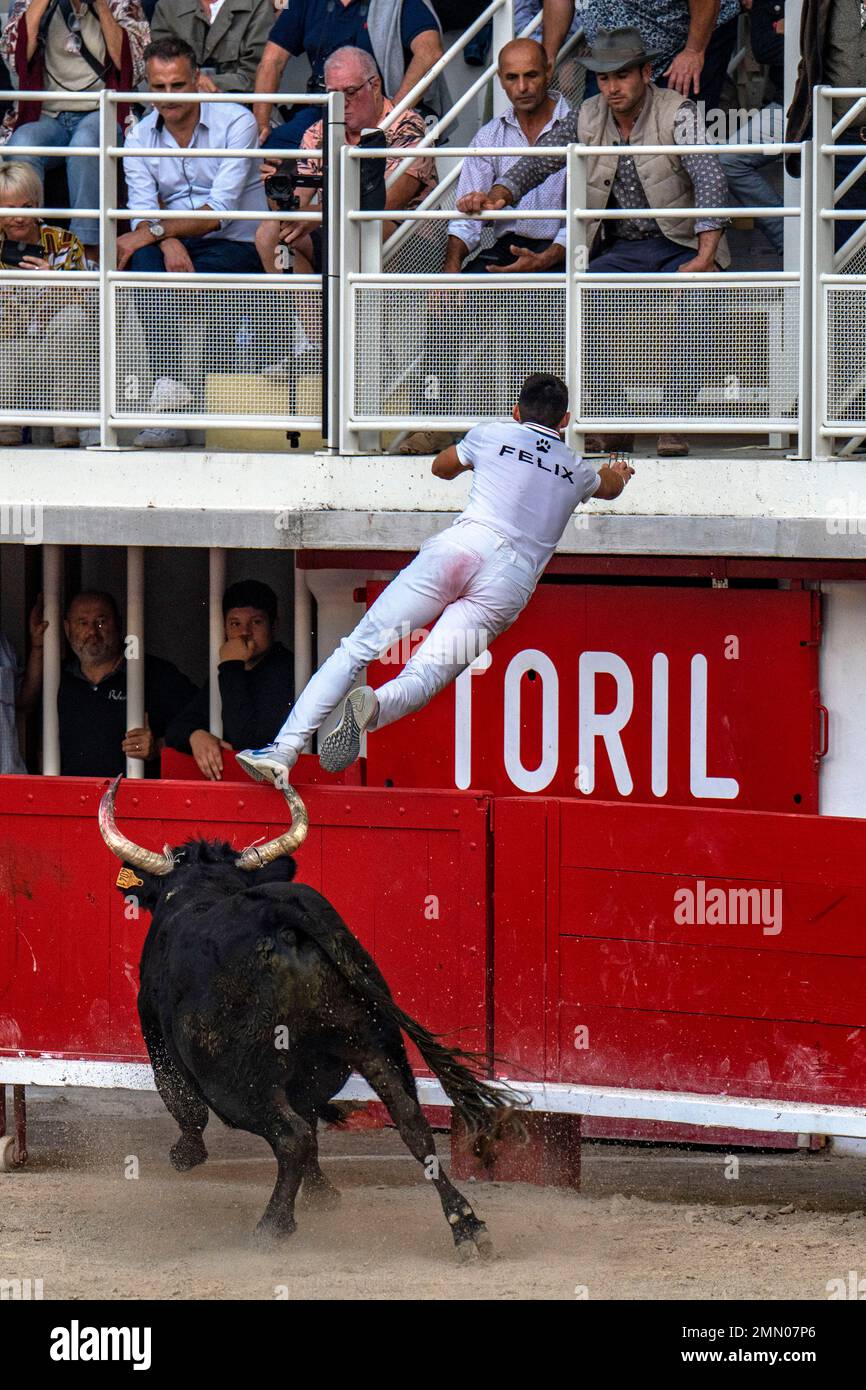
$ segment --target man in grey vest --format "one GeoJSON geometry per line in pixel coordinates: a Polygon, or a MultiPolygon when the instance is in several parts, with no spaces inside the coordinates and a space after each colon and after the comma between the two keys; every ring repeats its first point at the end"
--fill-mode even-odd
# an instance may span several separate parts
{"type": "MultiPolygon", "coordinates": [[[[636,212],[634,217],[585,223],[589,271],[610,273],[707,272],[728,267],[730,256],[722,230],[726,218],[677,216],[677,208],[724,207],[730,204],[729,190],[717,155],[688,153],[678,154],[602,155],[586,160],[587,209],[619,208],[636,212]],[[641,208],[669,208],[672,216],[656,219],[639,216],[641,208]]],[[[591,53],[579,60],[597,75],[600,91],[538,138],[538,145],[690,145],[701,140],[696,106],[674,90],[657,88],[652,81],[653,52],[648,52],[637,30],[628,27],[599,32],[591,53]]],[[[563,166],[563,157],[524,156],[488,192],[474,192],[458,201],[458,209],[469,216],[515,204],[532,188],[563,166]]],[[[666,457],[688,453],[686,442],[674,435],[660,435],[658,453],[666,457]]],[[[611,447],[630,448],[628,438],[619,437],[611,447]]]]}

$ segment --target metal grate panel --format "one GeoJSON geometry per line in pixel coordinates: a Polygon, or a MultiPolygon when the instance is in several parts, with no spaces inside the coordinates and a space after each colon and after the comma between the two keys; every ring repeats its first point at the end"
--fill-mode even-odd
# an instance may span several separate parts
{"type": "Polygon", "coordinates": [[[827,406],[829,419],[862,422],[866,432],[866,283],[849,286],[830,286],[827,291],[827,406]]]}
{"type": "Polygon", "coordinates": [[[244,286],[146,285],[117,284],[115,291],[117,352],[114,409],[117,417],[132,417],[162,408],[173,417],[188,415],[284,416],[318,414],[321,408],[321,289],[317,286],[293,286],[288,276],[285,286],[266,285],[258,288],[244,286]],[[186,390],[167,395],[163,387],[163,406],[150,399],[160,377],[177,383],[186,390]]]}
{"type": "Polygon", "coordinates": [[[495,416],[510,413],[524,378],[531,372],[541,370],[565,373],[565,286],[514,286],[426,288],[364,285],[355,288],[355,416],[411,415],[423,418],[458,415],[495,416]]]}
{"type": "Polygon", "coordinates": [[[607,419],[673,417],[679,420],[720,418],[720,422],[797,416],[799,354],[799,288],[793,285],[771,286],[580,286],[583,355],[581,378],[581,416],[607,419]]]}
{"type": "Polygon", "coordinates": [[[98,315],[99,291],[97,285],[74,286],[67,281],[56,285],[23,283],[7,278],[0,279],[0,412],[38,411],[88,414],[99,411],[99,348],[98,315]]]}

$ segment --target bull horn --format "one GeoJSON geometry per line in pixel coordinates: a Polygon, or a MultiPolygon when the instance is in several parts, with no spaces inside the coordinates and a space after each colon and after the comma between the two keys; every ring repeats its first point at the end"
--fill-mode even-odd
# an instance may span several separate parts
{"type": "Polygon", "coordinates": [[[308,829],[308,814],[300,797],[291,785],[286,782],[281,788],[292,814],[292,824],[288,831],[260,846],[251,846],[235,859],[235,866],[244,870],[254,870],[265,866],[280,857],[292,854],[306,837],[308,829]]]}
{"type": "Polygon", "coordinates": [[[157,876],[165,876],[175,868],[175,859],[167,845],[164,854],[146,850],[125,837],[117,829],[114,814],[114,805],[117,789],[123,776],[118,775],[104,793],[99,804],[98,817],[99,828],[106,845],[120,859],[129,863],[135,867],[157,876]]]}

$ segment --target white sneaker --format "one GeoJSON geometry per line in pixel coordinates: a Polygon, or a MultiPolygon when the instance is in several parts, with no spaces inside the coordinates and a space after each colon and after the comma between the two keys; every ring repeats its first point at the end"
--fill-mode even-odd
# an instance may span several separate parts
{"type": "Polygon", "coordinates": [[[150,411],[163,411],[180,410],[190,405],[193,400],[193,393],[185,384],[167,377],[157,379],[147,406],[150,411]]]}
{"type": "Polygon", "coordinates": [[[328,772],[342,771],[359,757],[361,736],[378,713],[379,705],[375,691],[369,685],[352,690],[346,698],[340,723],[325,739],[320,750],[319,759],[321,767],[328,772]]]}
{"type": "Polygon", "coordinates": [[[178,428],[165,428],[147,428],[140,431],[133,439],[133,445],[138,448],[153,449],[168,449],[185,447],[189,444],[187,431],[178,428]]]}
{"type": "Polygon", "coordinates": [[[241,766],[254,780],[268,782],[280,787],[287,779],[287,775],[294,763],[289,754],[279,749],[276,744],[270,744],[258,749],[246,749],[236,754],[236,760],[241,766]]]}

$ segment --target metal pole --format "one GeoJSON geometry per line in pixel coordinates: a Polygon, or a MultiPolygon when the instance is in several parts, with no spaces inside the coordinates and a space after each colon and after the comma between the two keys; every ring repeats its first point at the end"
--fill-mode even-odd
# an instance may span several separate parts
{"type": "MultiPolygon", "coordinates": [[[[492,39],[491,54],[493,61],[497,63],[499,51],[514,38],[514,23],[513,0],[505,0],[495,12],[492,19],[492,39]]],[[[494,117],[502,115],[507,109],[509,104],[508,98],[498,80],[494,80],[492,86],[492,104],[494,117]]]]}
{"type": "Polygon", "coordinates": [[[323,236],[326,252],[322,278],[323,372],[322,398],[323,432],[328,450],[339,450],[341,423],[341,362],[345,329],[342,314],[342,243],[341,150],[345,143],[345,100],[343,92],[331,93],[325,115],[323,147],[324,164],[323,215],[323,236]]]}
{"type": "MultiPolygon", "coordinates": [[[[127,728],[138,728],[144,726],[145,716],[144,596],[144,551],[142,546],[128,546],[127,551],[127,590],[125,651],[127,728]]],[[[127,757],[127,777],[141,779],[145,774],[145,762],[141,759],[127,757]]]]}
{"type": "Polygon", "coordinates": [[[225,630],[222,609],[222,600],[225,589],[226,569],[226,553],[224,549],[212,547],[209,552],[209,731],[220,739],[223,733],[222,712],[218,673],[219,661],[219,650],[225,636],[225,630]]]}
{"type": "Polygon", "coordinates": [[[831,140],[832,107],[830,98],[822,96],[816,87],[813,96],[812,237],[812,370],[813,396],[812,419],[812,458],[830,458],[834,441],[821,435],[820,430],[827,418],[828,355],[825,276],[834,270],[834,221],[820,217],[822,209],[832,210],[834,206],[834,161],[832,155],[821,154],[821,145],[831,140]]]}
{"type": "Polygon", "coordinates": [[[567,154],[567,206],[568,212],[567,235],[566,320],[566,366],[571,416],[567,437],[570,447],[581,453],[584,447],[585,433],[579,422],[583,411],[582,396],[582,336],[583,276],[588,269],[587,221],[575,216],[576,211],[585,209],[587,205],[586,161],[579,156],[577,146],[570,145],[567,154]]]}
{"type": "Polygon", "coordinates": [[[351,222],[347,214],[360,208],[360,161],[347,158],[348,145],[341,149],[341,206],[340,229],[341,250],[340,307],[341,340],[340,363],[340,454],[353,454],[363,447],[361,435],[347,424],[354,410],[355,341],[354,300],[354,288],[349,281],[349,275],[360,272],[360,245],[359,226],[351,222]]]}
{"type": "Polygon", "coordinates": [[[44,637],[42,702],[43,730],[42,775],[55,776],[60,775],[60,746],[58,705],[57,701],[60,679],[62,635],[61,581],[62,567],[62,547],[46,544],[43,548],[43,595],[44,617],[48,624],[44,637]]]}
{"type": "Polygon", "coordinates": [[[108,100],[108,93],[104,90],[100,95],[100,152],[99,161],[100,195],[99,239],[100,249],[99,279],[100,417],[100,443],[102,448],[114,448],[117,444],[117,430],[110,422],[114,409],[115,383],[115,341],[114,288],[108,278],[116,263],[117,222],[106,216],[108,210],[117,208],[117,167],[115,157],[107,152],[116,142],[116,118],[114,106],[108,100]]]}
{"type": "Polygon", "coordinates": [[[813,145],[804,141],[801,168],[800,190],[802,202],[799,229],[798,261],[800,274],[798,294],[799,308],[798,325],[789,324],[785,314],[786,332],[796,331],[798,359],[798,418],[797,459],[809,459],[812,436],[812,422],[816,403],[813,399],[812,369],[813,361],[813,289],[810,271],[812,264],[813,194],[813,145]]]}
{"type": "Polygon", "coordinates": [[[299,551],[294,552],[294,694],[296,699],[311,678],[313,671],[312,597],[306,578],[306,572],[299,564],[299,551]]]}

